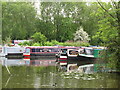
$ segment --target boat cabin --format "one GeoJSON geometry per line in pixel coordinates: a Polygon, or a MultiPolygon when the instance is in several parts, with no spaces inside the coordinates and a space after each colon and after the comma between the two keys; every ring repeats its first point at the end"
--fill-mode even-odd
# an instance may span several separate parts
{"type": "Polygon", "coordinates": [[[26,47],[25,49],[24,56],[55,56],[57,52],[58,54],[59,50],[58,47],[54,46],[45,46],[37,47],[39,46],[36,46],[32,47],[26,47]]]}
{"type": "Polygon", "coordinates": [[[2,46],[1,56],[5,57],[14,56],[23,56],[24,48],[25,47],[12,47],[4,46],[3,48],[2,46]]]}

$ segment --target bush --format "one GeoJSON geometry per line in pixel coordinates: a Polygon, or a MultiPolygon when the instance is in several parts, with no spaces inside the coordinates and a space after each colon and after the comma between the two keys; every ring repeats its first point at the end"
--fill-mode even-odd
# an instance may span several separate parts
{"type": "Polygon", "coordinates": [[[42,43],[36,42],[34,43],[30,41],[31,42],[26,42],[18,44],[20,45],[27,46],[25,45],[30,46],[52,46],[56,45],[65,46],[79,46],[77,47],[84,46],[90,46],[90,44],[86,42],[79,42],[81,41],[75,42],[59,42],[55,40],[52,40],[50,43],[49,41],[42,43]]]}
{"type": "Polygon", "coordinates": [[[64,46],[64,43],[60,42],[59,43],[58,45],[63,46],[64,46]]]}
{"type": "Polygon", "coordinates": [[[53,43],[48,41],[43,44],[46,46],[53,46],[53,43]]]}
{"type": "Polygon", "coordinates": [[[31,46],[41,46],[43,45],[39,43],[35,43],[31,46]]]}
{"type": "Polygon", "coordinates": [[[62,46],[79,46],[77,47],[84,46],[90,46],[90,44],[86,42],[66,42],[62,44],[64,45],[62,46]]]}
{"type": "Polygon", "coordinates": [[[33,42],[38,43],[38,42],[42,44],[43,46],[46,41],[48,39],[44,36],[46,35],[44,35],[39,32],[35,32],[37,33],[33,34],[32,39],[33,37],[33,42]]]}
{"type": "Polygon", "coordinates": [[[79,27],[79,28],[74,35],[74,41],[78,41],[89,42],[90,39],[88,33],[84,31],[82,27],[79,27]]]}
{"type": "Polygon", "coordinates": [[[50,42],[54,45],[58,45],[60,43],[58,41],[54,40],[53,40],[50,42]]]}
{"type": "Polygon", "coordinates": [[[31,46],[32,45],[32,41],[28,41],[30,42],[26,41],[22,43],[20,43],[17,45],[24,46],[31,46]]]}

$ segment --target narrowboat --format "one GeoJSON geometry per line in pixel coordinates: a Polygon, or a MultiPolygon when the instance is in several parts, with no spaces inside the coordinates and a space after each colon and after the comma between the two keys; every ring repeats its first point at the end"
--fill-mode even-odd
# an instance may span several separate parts
{"type": "Polygon", "coordinates": [[[78,54],[79,47],[67,46],[65,47],[59,47],[59,50],[58,57],[61,56],[72,56],[74,51],[74,56],[77,52],[78,54]],[[69,51],[68,52],[68,50],[69,50],[69,51]]]}
{"type": "Polygon", "coordinates": [[[60,48],[60,51],[57,58],[57,62],[61,65],[67,65],[68,57],[70,56],[71,57],[75,57],[78,53],[78,51],[75,51],[79,49],[79,47],[73,47],[67,46],[69,47],[64,47],[60,48]],[[73,53],[74,51],[74,55],[73,53]]]}
{"type": "Polygon", "coordinates": [[[100,53],[104,50],[105,50],[105,49],[97,47],[95,48],[87,47],[82,49],[81,48],[79,55],[80,56],[91,58],[97,58],[101,57],[100,53]]]}
{"type": "Polygon", "coordinates": [[[58,59],[59,63],[63,64],[64,65],[67,64],[65,65],[69,64],[73,64],[77,63],[79,65],[91,64],[95,63],[98,58],[100,57],[100,52],[104,49],[97,49],[89,47],[82,47],[78,48],[74,48],[70,49],[70,48],[65,49],[67,48],[62,49],[60,55],[58,59]],[[64,64],[63,63],[64,61],[64,64]]]}
{"type": "Polygon", "coordinates": [[[35,56],[54,56],[54,58],[59,51],[58,46],[29,46],[31,47],[27,47],[26,46],[25,51],[23,54],[24,57],[35,56]]]}
{"type": "Polygon", "coordinates": [[[0,56],[7,57],[23,57],[24,47],[13,47],[6,46],[2,47],[1,51],[0,56]]]}

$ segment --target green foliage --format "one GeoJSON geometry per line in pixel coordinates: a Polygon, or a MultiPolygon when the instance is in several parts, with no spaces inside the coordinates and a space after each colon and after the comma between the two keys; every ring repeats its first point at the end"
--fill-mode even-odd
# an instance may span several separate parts
{"type": "Polygon", "coordinates": [[[22,39],[26,39],[30,38],[30,37],[34,32],[35,28],[34,23],[35,25],[35,20],[36,12],[32,4],[33,3],[21,2],[2,2],[2,26],[3,24],[2,29],[2,35],[3,33],[2,37],[4,41],[6,37],[7,39],[10,36],[12,40],[22,39]]]}
{"type": "Polygon", "coordinates": [[[54,24],[50,22],[46,22],[42,20],[38,19],[37,19],[35,24],[36,26],[36,31],[39,32],[40,32],[46,36],[48,41],[49,41],[55,38],[55,34],[54,36],[55,32],[55,28],[54,24]]]}
{"type": "Polygon", "coordinates": [[[33,41],[34,42],[41,43],[41,45],[45,45],[43,44],[45,43],[47,39],[44,35],[39,32],[36,32],[36,33],[32,35],[33,41]]]}
{"type": "Polygon", "coordinates": [[[90,44],[86,42],[79,42],[81,41],[73,42],[59,42],[55,40],[50,41],[52,42],[48,41],[44,42],[45,43],[34,42],[30,41],[32,42],[24,42],[19,44],[19,45],[24,46],[52,46],[56,45],[65,46],[79,46],[77,47],[84,46],[90,46],[90,44]]]}
{"type": "Polygon", "coordinates": [[[17,45],[24,46],[31,46],[33,42],[31,41],[26,41],[22,43],[20,43],[17,45]]]}
{"type": "Polygon", "coordinates": [[[98,24],[98,29],[95,36],[94,34],[92,37],[93,42],[94,41],[97,42],[97,45],[103,45],[107,47],[108,47],[108,51],[107,54],[108,52],[110,56],[106,59],[105,58],[103,59],[107,60],[107,66],[111,68],[117,68],[119,71],[120,65],[119,67],[120,63],[119,64],[120,60],[119,57],[120,53],[120,49],[119,47],[120,41],[120,37],[119,39],[120,35],[120,14],[119,10],[120,12],[120,6],[119,8],[120,2],[116,2],[112,1],[114,2],[106,3],[101,2],[98,4],[102,7],[98,9],[97,8],[97,12],[95,12],[95,17],[97,17],[99,19],[98,24]]]}
{"type": "MultiPolygon", "coordinates": [[[[73,35],[77,29],[78,27],[83,26],[84,30],[90,35],[91,38],[92,36],[96,30],[96,24],[97,19],[92,15],[91,16],[91,12],[94,12],[93,8],[95,8],[95,6],[89,6],[85,4],[87,3],[83,2],[42,2],[41,5],[41,19],[47,24],[49,22],[53,23],[52,28],[54,28],[52,31],[51,28],[43,29],[46,31],[40,31],[43,32],[48,32],[49,30],[49,33],[53,33],[52,36],[48,37],[51,38],[51,37],[53,38],[52,41],[54,39],[58,41],[63,42],[69,40],[73,40],[74,36],[73,35]],[[95,23],[93,23],[94,21],[95,23]]],[[[45,34],[46,38],[48,35],[45,34]]],[[[45,28],[47,27],[42,27],[45,28]]]]}
{"type": "Polygon", "coordinates": [[[47,43],[46,41],[44,45],[46,46],[50,46],[59,45],[61,43],[55,40],[50,41],[52,42],[47,41],[47,43]]]}
{"type": "MultiPolygon", "coordinates": [[[[116,25],[115,18],[110,17],[108,13],[103,10],[102,8],[98,8],[96,12],[94,12],[95,16],[96,17],[100,20],[97,21],[98,25],[97,23],[98,29],[95,35],[92,36],[92,39],[94,43],[95,41],[97,45],[102,45],[106,43],[108,43],[114,39],[115,39],[115,38],[117,35],[117,27],[115,27],[116,25]]],[[[112,7],[110,3],[106,4],[108,3],[101,3],[103,6],[109,13],[114,15],[114,13],[112,12],[114,12],[112,8],[111,10],[112,7]]]]}
{"type": "Polygon", "coordinates": [[[79,46],[77,47],[84,46],[90,46],[90,44],[86,42],[81,42],[77,41],[79,42],[67,42],[63,43],[63,46],[79,46]]]}
{"type": "Polygon", "coordinates": [[[54,45],[58,45],[60,43],[58,41],[54,40],[53,40],[50,42],[54,45]]]}
{"type": "Polygon", "coordinates": [[[4,43],[6,44],[10,44],[11,39],[10,35],[9,37],[6,37],[4,43]]]}
{"type": "Polygon", "coordinates": [[[53,46],[53,43],[48,41],[43,44],[46,46],[53,46]]]}
{"type": "Polygon", "coordinates": [[[31,45],[33,46],[41,46],[41,43],[35,43],[33,44],[31,45]]]}
{"type": "Polygon", "coordinates": [[[12,40],[17,39],[28,39],[36,32],[40,32],[46,36],[48,41],[55,40],[62,42],[69,40],[73,40],[74,36],[73,35],[79,26],[83,26],[84,30],[92,37],[92,35],[96,28],[96,25],[92,23],[95,22],[97,19],[94,20],[94,16],[90,13],[94,11],[93,8],[97,7],[93,5],[92,6],[88,6],[85,2],[63,2],[41,2],[41,8],[40,6],[41,12],[41,17],[36,17],[36,13],[37,15],[35,8],[34,8],[32,3],[20,2],[4,2],[2,3],[2,7],[3,21],[2,19],[3,25],[3,32],[2,30],[3,36],[3,40],[5,40],[5,38],[10,36],[12,40]]]}

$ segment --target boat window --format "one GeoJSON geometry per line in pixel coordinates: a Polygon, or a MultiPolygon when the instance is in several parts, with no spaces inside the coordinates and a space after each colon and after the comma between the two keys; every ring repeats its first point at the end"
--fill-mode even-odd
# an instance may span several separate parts
{"type": "Polygon", "coordinates": [[[85,49],[85,54],[89,55],[93,55],[93,49],[85,49]]]}
{"type": "Polygon", "coordinates": [[[62,53],[66,54],[67,49],[62,49],[62,51],[61,49],[62,53]]]}
{"type": "Polygon", "coordinates": [[[30,49],[28,48],[24,51],[27,53],[31,52],[30,51],[30,49]]]}
{"type": "Polygon", "coordinates": [[[43,48],[38,49],[41,51],[39,52],[43,52],[43,48]]]}
{"type": "Polygon", "coordinates": [[[84,50],[82,49],[80,49],[80,54],[84,54],[84,50]]]}
{"type": "Polygon", "coordinates": [[[39,52],[40,52],[40,49],[38,48],[34,51],[39,52]]]}
{"type": "Polygon", "coordinates": [[[57,48],[53,48],[52,47],[51,52],[58,52],[58,49],[57,48]]]}
{"type": "Polygon", "coordinates": [[[78,51],[70,50],[69,53],[71,55],[78,55],[78,51]]]}
{"type": "Polygon", "coordinates": [[[31,52],[35,52],[35,48],[31,50],[33,51],[31,52]]]}
{"type": "Polygon", "coordinates": [[[54,51],[50,48],[48,48],[47,52],[51,52],[54,51]]]}
{"type": "Polygon", "coordinates": [[[47,48],[45,48],[44,47],[43,52],[49,52],[47,48]]]}

